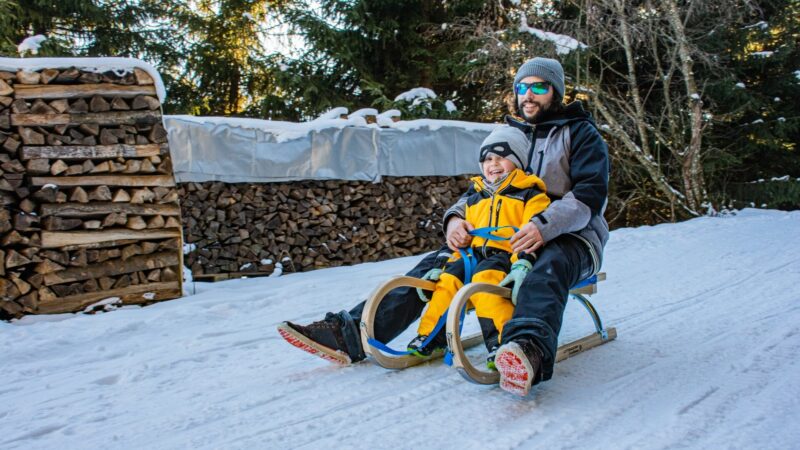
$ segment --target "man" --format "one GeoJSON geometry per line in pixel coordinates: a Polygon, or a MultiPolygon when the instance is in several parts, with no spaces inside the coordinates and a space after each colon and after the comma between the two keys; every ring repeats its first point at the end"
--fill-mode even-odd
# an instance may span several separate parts
{"type": "MultiPolygon", "coordinates": [[[[557,349],[557,340],[570,287],[599,271],[604,246],[608,238],[608,227],[603,215],[607,201],[609,164],[607,147],[590,116],[579,102],[563,105],[565,85],[562,65],[556,60],[538,57],[527,61],[517,71],[514,82],[517,109],[524,122],[507,116],[508,124],[524,131],[532,141],[528,171],[544,180],[552,205],[525,225],[511,238],[513,252],[537,252],[539,256],[534,264],[514,266],[504,283],[513,283],[515,310],[512,318],[504,327],[503,342],[495,357],[501,388],[517,395],[527,395],[534,384],[551,378],[557,349]]],[[[346,364],[364,359],[358,329],[364,302],[348,312],[329,313],[324,320],[304,326],[284,322],[278,330],[290,343],[327,359],[346,364]]],[[[375,317],[376,339],[386,343],[398,335],[419,316],[424,306],[412,288],[396,289],[384,299],[375,317]]],[[[464,205],[459,202],[446,212],[444,219],[447,243],[450,248],[466,247],[471,243],[470,226],[464,219],[464,205]]],[[[442,264],[441,256],[450,252],[444,249],[427,256],[406,275],[420,277],[442,264]]]]}

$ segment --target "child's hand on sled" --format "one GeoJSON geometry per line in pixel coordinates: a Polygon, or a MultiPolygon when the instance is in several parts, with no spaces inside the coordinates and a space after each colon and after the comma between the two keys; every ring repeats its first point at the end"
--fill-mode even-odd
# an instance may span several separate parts
{"type": "Polygon", "coordinates": [[[513,304],[517,305],[517,295],[524,279],[532,269],[532,264],[528,261],[524,259],[520,259],[513,264],[509,273],[499,284],[500,287],[513,283],[513,286],[511,299],[513,304]]]}
{"type": "MultiPolygon", "coordinates": [[[[421,279],[424,280],[434,281],[435,282],[439,280],[440,276],[443,271],[439,268],[433,268],[426,273],[421,279]]],[[[430,299],[425,295],[423,290],[419,288],[416,288],[417,293],[421,301],[427,303],[430,299]]]]}

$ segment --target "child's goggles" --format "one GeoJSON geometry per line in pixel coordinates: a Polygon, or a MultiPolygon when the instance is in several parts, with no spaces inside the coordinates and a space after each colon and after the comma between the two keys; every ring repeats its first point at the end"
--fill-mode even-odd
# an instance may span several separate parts
{"type": "Polygon", "coordinates": [[[508,158],[510,156],[515,155],[513,151],[507,142],[498,142],[481,147],[480,151],[479,162],[483,163],[489,153],[493,153],[498,155],[504,158],[508,158]]]}
{"type": "Polygon", "coordinates": [[[520,82],[515,85],[516,94],[521,95],[525,95],[528,90],[532,90],[533,94],[540,95],[548,94],[550,83],[546,81],[541,81],[539,82],[528,83],[520,82]]]}

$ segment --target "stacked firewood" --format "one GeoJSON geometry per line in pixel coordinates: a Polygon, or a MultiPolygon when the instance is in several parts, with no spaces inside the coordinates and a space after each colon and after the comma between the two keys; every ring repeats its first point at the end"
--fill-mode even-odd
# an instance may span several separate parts
{"type": "Polygon", "coordinates": [[[441,228],[442,214],[467,188],[467,177],[386,177],[379,183],[343,181],[314,181],[256,184],[227,184],[220,182],[186,183],[179,185],[184,219],[184,233],[187,244],[186,264],[195,274],[241,272],[270,272],[281,262],[284,271],[301,271],[413,255],[439,248],[444,243],[441,228]]]}
{"type": "Polygon", "coordinates": [[[14,317],[27,313],[53,313],[75,311],[115,296],[122,303],[148,303],[181,295],[181,228],[179,200],[153,79],[144,71],[96,73],[73,69],[0,72],[0,199],[4,207],[0,211],[0,317],[14,317]]]}

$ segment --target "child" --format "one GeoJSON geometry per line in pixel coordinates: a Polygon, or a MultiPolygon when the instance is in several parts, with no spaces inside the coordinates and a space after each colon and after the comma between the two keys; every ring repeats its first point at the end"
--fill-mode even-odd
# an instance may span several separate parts
{"type": "MultiPolygon", "coordinates": [[[[466,203],[466,220],[476,229],[486,227],[507,227],[493,232],[495,236],[508,238],[515,233],[511,227],[519,228],[545,209],[551,203],[546,195],[544,182],[536,176],[525,174],[524,169],[529,163],[529,142],[524,133],[518,129],[508,126],[497,127],[483,142],[480,151],[481,177],[473,177],[470,189],[458,201],[466,203]]],[[[464,285],[465,264],[458,251],[454,252],[442,270],[434,269],[423,277],[437,282],[428,306],[420,321],[417,337],[409,343],[408,350],[419,356],[428,356],[436,350],[446,348],[443,329],[427,345],[423,345],[442,316],[446,312],[455,293],[464,285]]],[[[512,255],[509,240],[492,240],[476,235],[470,244],[477,262],[471,282],[501,283],[513,265],[529,267],[536,255],[512,255]]],[[[473,295],[471,301],[475,308],[489,355],[487,366],[494,369],[494,352],[499,345],[504,323],[512,317],[514,307],[510,300],[487,293],[473,295]]]]}

